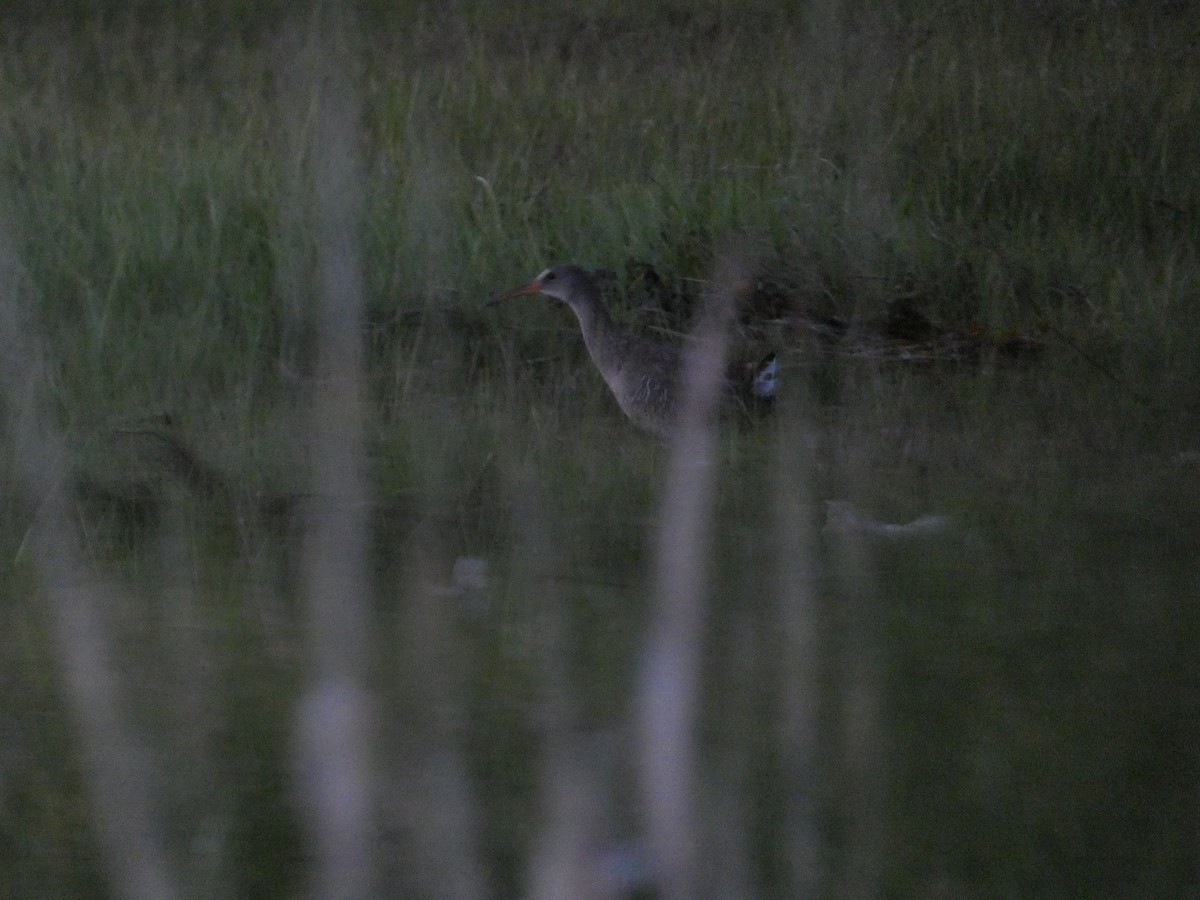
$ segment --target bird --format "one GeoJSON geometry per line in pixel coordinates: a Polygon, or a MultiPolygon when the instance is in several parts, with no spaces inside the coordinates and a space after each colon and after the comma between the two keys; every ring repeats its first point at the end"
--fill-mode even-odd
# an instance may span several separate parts
{"type": "MultiPolygon", "coordinates": [[[[602,299],[595,277],[587,270],[577,265],[563,264],[545,269],[532,281],[504,292],[489,301],[488,307],[523,295],[545,295],[566,304],[578,319],[585,345],[593,362],[622,411],[635,426],[659,436],[668,435],[674,422],[681,360],[678,348],[633,334],[615,323],[602,299]]],[[[743,393],[753,402],[769,402],[775,395],[778,384],[778,362],[772,353],[758,365],[745,368],[726,381],[727,394],[743,393]]]]}

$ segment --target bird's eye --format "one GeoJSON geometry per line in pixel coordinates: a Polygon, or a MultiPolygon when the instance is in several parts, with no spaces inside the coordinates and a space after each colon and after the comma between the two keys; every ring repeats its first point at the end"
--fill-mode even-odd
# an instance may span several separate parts
{"type": "Polygon", "coordinates": [[[543,283],[552,281],[556,279],[556,274],[552,271],[548,271],[541,279],[543,283]]]}

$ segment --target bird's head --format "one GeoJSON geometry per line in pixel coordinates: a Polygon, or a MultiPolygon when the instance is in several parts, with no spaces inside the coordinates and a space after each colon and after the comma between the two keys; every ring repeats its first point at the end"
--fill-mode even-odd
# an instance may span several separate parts
{"type": "Polygon", "coordinates": [[[573,306],[596,293],[595,280],[589,272],[579,266],[571,265],[559,265],[544,270],[533,281],[500,294],[488,303],[489,306],[514,297],[525,295],[541,294],[556,299],[573,306]]]}

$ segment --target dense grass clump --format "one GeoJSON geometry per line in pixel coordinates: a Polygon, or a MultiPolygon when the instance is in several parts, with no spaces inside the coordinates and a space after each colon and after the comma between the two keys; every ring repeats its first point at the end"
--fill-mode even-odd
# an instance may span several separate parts
{"type": "MultiPolygon", "coordinates": [[[[436,895],[457,852],[493,896],[522,894],[533,876],[558,712],[600,783],[603,854],[641,846],[628,714],[649,614],[651,551],[668,449],[629,428],[591,367],[570,314],[533,298],[485,310],[484,300],[558,261],[598,268],[616,319],[670,340],[688,329],[718,258],[732,244],[755,260],[734,352],[780,351],[786,389],[773,420],[726,428],[720,445],[701,722],[713,892],[783,896],[800,884],[797,833],[812,833],[824,893],[902,896],[1179,896],[1195,883],[1198,697],[1195,535],[1200,532],[1200,255],[1200,21],[1188,3],[861,3],[355,3],[331,26],[327,10],[258,3],[8,4],[0,14],[0,235],[20,264],[0,285],[46,362],[44,410],[68,444],[69,505],[94,576],[119,587],[106,610],[130,728],[145,741],[158,827],[183,891],[286,897],[308,888],[313,866],[294,780],[295,707],[310,671],[302,586],[312,444],[305,417],[321,363],[320,102],[305,73],[328,65],[349,87],[362,217],[349,239],[361,251],[370,634],[361,669],[376,701],[378,882],[390,892],[436,895]],[[799,760],[787,723],[797,671],[811,688],[812,756],[799,760]],[[801,584],[812,596],[801,643],[786,622],[801,584]],[[945,528],[881,529],[936,514],[945,528]]],[[[0,588],[0,880],[15,897],[116,894],[88,804],[85,769],[29,540],[43,505],[15,476],[4,480],[0,588]]],[[[23,398],[0,396],[9,431],[0,466],[19,471],[23,398]]]]}

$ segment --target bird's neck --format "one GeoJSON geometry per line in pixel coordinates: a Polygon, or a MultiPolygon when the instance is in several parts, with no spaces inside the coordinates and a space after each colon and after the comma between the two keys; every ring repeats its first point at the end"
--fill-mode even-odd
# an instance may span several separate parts
{"type": "Polygon", "coordinates": [[[579,321],[585,344],[597,366],[605,373],[613,360],[608,359],[615,345],[614,338],[619,330],[610,315],[606,307],[598,296],[592,295],[570,305],[579,321]]]}

